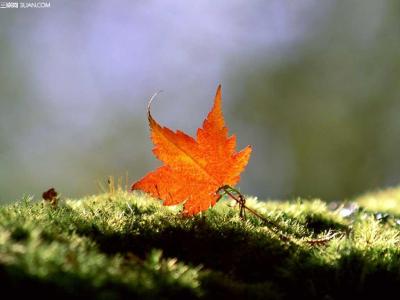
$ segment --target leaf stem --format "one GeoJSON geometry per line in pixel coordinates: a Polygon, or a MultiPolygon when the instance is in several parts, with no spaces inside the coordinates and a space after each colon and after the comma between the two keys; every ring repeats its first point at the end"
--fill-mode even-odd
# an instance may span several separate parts
{"type": "MultiPolygon", "coordinates": [[[[245,220],[245,209],[260,219],[267,224],[267,228],[274,233],[278,235],[281,240],[290,242],[295,243],[296,238],[290,236],[282,233],[282,228],[279,224],[268,219],[264,216],[259,213],[255,210],[247,206],[245,197],[236,189],[228,185],[224,185],[218,189],[218,193],[222,191],[234,200],[239,204],[239,208],[240,210],[239,215],[242,220],[245,220]]],[[[325,237],[317,239],[308,239],[304,241],[312,246],[319,245],[323,245],[338,235],[340,233],[336,232],[335,233],[329,234],[325,237]]]]}

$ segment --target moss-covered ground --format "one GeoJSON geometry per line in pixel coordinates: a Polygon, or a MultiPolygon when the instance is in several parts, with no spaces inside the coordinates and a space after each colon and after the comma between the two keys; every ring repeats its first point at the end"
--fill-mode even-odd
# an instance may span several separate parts
{"type": "Polygon", "coordinates": [[[141,193],[112,192],[75,200],[62,200],[57,207],[26,197],[16,204],[0,207],[0,290],[16,297],[26,295],[57,299],[66,298],[105,299],[244,299],[340,299],[364,296],[368,298],[398,291],[400,281],[400,188],[365,195],[353,201],[341,204],[327,204],[319,200],[268,201],[264,202],[249,197],[247,205],[281,226],[282,233],[291,236],[292,242],[285,241],[267,228],[261,219],[248,214],[245,222],[239,218],[237,209],[230,200],[224,200],[205,213],[189,218],[181,216],[179,207],[162,207],[159,202],[141,193]],[[305,242],[337,231],[336,237],[324,244],[312,244],[305,242]]]}

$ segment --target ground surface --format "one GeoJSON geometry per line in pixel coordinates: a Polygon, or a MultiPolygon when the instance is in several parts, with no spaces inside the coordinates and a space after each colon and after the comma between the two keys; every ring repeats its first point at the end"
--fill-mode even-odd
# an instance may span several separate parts
{"type": "Polygon", "coordinates": [[[400,284],[400,247],[400,188],[365,195],[349,203],[328,205],[318,200],[296,200],[285,202],[262,202],[249,197],[248,205],[279,225],[281,233],[292,237],[289,242],[269,230],[261,220],[248,214],[245,222],[238,217],[238,210],[229,199],[222,201],[204,214],[191,218],[184,218],[179,213],[179,208],[162,207],[157,201],[139,193],[112,192],[76,200],[61,201],[57,207],[27,197],[15,204],[0,208],[0,289],[18,296],[26,293],[43,298],[51,297],[57,299],[75,297],[89,299],[137,298],[144,299],[198,299],[292,299],[302,297],[321,299],[341,299],[352,296],[377,296],[391,292],[396,293],[400,284]],[[325,236],[329,233],[338,232],[337,236],[325,244],[311,244],[306,241],[325,236]]]}

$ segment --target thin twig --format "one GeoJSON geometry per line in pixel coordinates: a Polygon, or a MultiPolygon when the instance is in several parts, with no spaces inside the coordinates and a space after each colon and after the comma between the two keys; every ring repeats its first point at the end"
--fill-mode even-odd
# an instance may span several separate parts
{"type": "Polygon", "coordinates": [[[267,219],[254,210],[245,205],[245,197],[237,190],[229,186],[224,186],[219,189],[219,190],[224,192],[238,203],[240,208],[240,217],[243,221],[245,219],[244,212],[245,208],[247,210],[259,218],[267,224],[267,228],[273,233],[279,236],[280,239],[284,241],[288,241],[294,243],[293,239],[290,237],[280,232],[281,228],[279,225],[272,221],[267,219]],[[232,193],[228,190],[232,190],[239,196],[237,197],[232,193]]]}
{"type": "Polygon", "coordinates": [[[324,237],[315,239],[311,239],[305,240],[305,242],[311,245],[315,246],[324,245],[328,242],[332,240],[334,238],[340,236],[341,236],[342,238],[343,234],[339,232],[335,232],[333,233],[328,235],[324,237]]]}
{"type": "MultiPolygon", "coordinates": [[[[246,200],[244,196],[236,189],[228,185],[225,185],[218,189],[218,193],[222,191],[238,203],[240,211],[239,215],[242,220],[245,220],[245,210],[247,210],[254,215],[263,221],[267,224],[267,228],[272,232],[278,235],[281,240],[288,241],[294,243],[295,238],[282,233],[282,227],[278,224],[268,219],[259,213],[255,210],[246,206],[246,200]],[[236,195],[232,194],[233,191],[236,195]]],[[[309,239],[303,241],[314,246],[319,245],[323,245],[339,235],[340,233],[336,232],[325,237],[316,239],[309,239]]]]}

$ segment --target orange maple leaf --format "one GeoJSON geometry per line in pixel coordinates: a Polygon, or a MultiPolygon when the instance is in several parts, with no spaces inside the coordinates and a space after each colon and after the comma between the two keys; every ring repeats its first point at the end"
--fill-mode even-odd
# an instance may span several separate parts
{"type": "Polygon", "coordinates": [[[219,188],[226,185],[233,186],[240,180],[240,174],[247,164],[251,153],[251,147],[248,146],[239,152],[235,152],[237,138],[233,135],[228,138],[228,129],[225,124],[222,112],[221,85],[218,85],[213,107],[204,121],[202,128],[197,129],[197,140],[181,131],[174,132],[168,128],[160,126],[153,118],[150,112],[151,99],[148,106],[148,116],[151,132],[151,137],[154,144],[153,152],[156,157],[162,161],[164,165],[149,173],[144,177],[132,185],[131,190],[142,190],[162,200],[164,205],[175,205],[184,202],[184,214],[193,215],[205,210],[214,205],[220,198],[219,188]]]}

